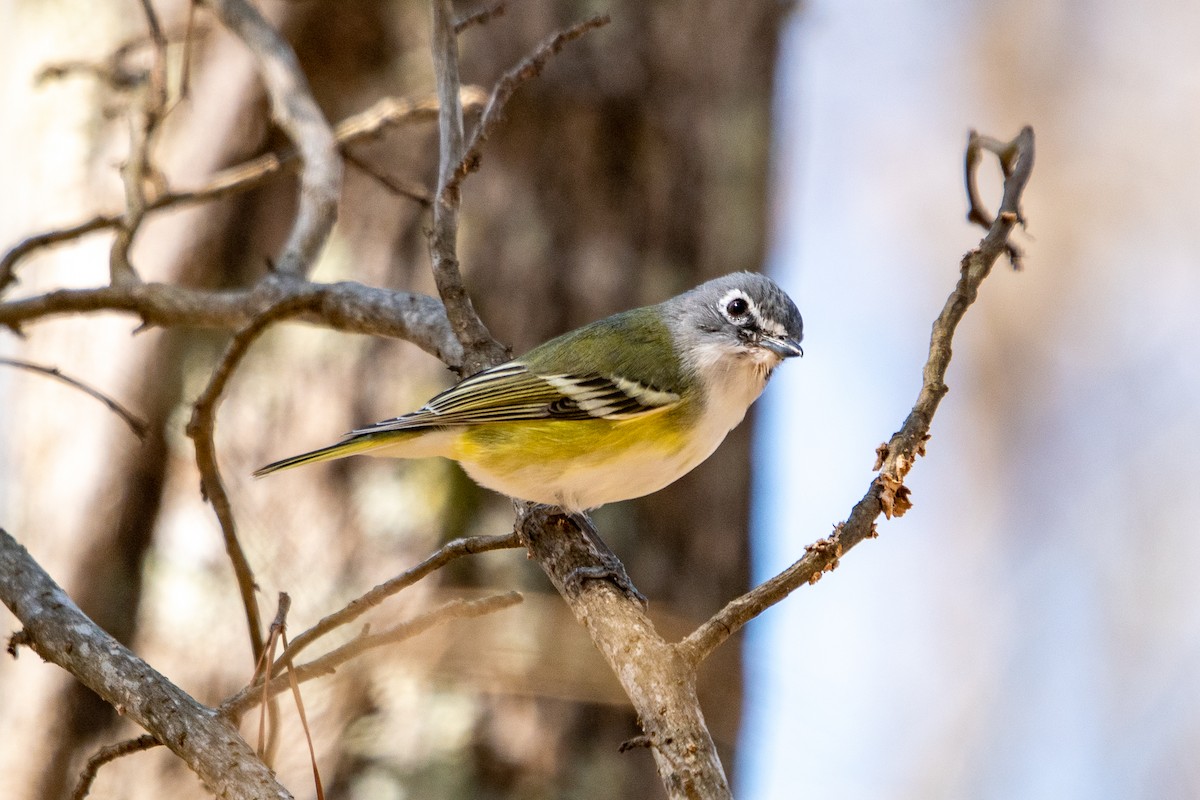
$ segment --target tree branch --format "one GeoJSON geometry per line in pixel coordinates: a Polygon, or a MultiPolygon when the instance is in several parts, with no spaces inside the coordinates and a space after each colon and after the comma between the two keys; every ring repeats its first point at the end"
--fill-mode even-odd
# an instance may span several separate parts
{"type": "MultiPolygon", "coordinates": [[[[747,622],[801,586],[818,581],[823,573],[836,568],[841,555],[865,539],[875,537],[875,522],[881,514],[888,518],[901,515],[912,506],[907,487],[902,483],[918,456],[924,455],[932,418],[948,389],[944,381],[952,354],[951,342],[958,325],[997,259],[1009,249],[1009,237],[1020,219],[1019,203],[1034,162],[1034,137],[1032,129],[1026,126],[1009,145],[1013,153],[1011,163],[1003,166],[1006,177],[1000,215],[989,222],[990,227],[982,242],[962,259],[960,277],[933,326],[919,397],[899,430],[877,451],[879,472],[862,499],[854,506],[845,522],[838,525],[832,535],[807,547],[805,555],[778,575],[731,602],[677,645],[683,660],[694,667],[747,622]]],[[[968,171],[979,163],[968,159],[968,171]]]]}
{"type": "Polygon", "coordinates": [[[507,11],[507,2],[498,2],[457,20],[454,25],[454,34],[460,34],[464,31],[474,26],[483,26],[495,18],[503,16],[507,11]]]}
{"type": "Polygon", "coordinates": [[[301,314],[298,319],[345,332],[387,336],[407,340],[453,367],[462,363],[462,349],[452,332],[441,303],[426,295],[375,288],[352,282],[325,284],[282,280],[269,276],[250,290],[210,291],[166,284],[150,283],[130,286],[59,290],[29,298],[0,303],[0,324],[19,333],[23,325],[63,315],[93,312],[123,312],[140,317],[143,327],[189,327],[235,331],[249,325],[260,313],[288,297],[311,298],[314,310],[301,314]]]}
{"type": "Polygon", "coordinates": [[[474,128],[470,139],[443,191],[457,193],[462,182],[469,174],[479,169],[482,147],[503,117],[503,111],[511,97],[522,84],[540,75],[550,58],[559,53],[565,45],[592,30],[608,25],[612,19],[606,14],[594,16],[569,28],[557,32],[542,41],[530,55],[505,73],[493,88],[480,119],[474,128]]]}
{"type": "Polygon", "coordinates": [[[0,529],[0,598],[24,627],[22,642],[29,645],[39,656],[62,667],[182,758],[217,796],[231,800],[291,799],[291,795],[283,788],[231,725],[166,679],[91,621],[8,533],[0,529]]]}
{"type": "MultiPolygon", "coordinates": [[[[454,599],[435,609],[379,633],[372,634],[366,629],[349,642],[309,662],[292,668],[292,676],[300,683],[335,672],[337,667],[369,650],[406,640],[452,619],[477,617],[496,612],[521,602],[523,596],[513,591],[476,600],[454,599]]],[[[221,715],[235,721],[248,710],[288,689],[292,678],[287,674],[279,674],[264,685],[256,681],[223,703],[219,710],[221,715]]],[[[276,661],[279,672],[288,664],[287,649],[276,661]]]]}
{"type": "Polygon", "coordinates": [[[609,665],[633,705],[669,797],[714,800],[732,797],[716,748],[704,720],[695,687],[695,674],[676,649],[659,635],[639,603],[610,580],[580,580],[579,575],[599,575],[592,570],[608,561],[579,523],[588,521],[560,515],[547,507],[519,503],[517,526],[530,550],[609,665]]]}
{"type": "Polygon", "coordinates": [[[515,531],[501,536],[478,536],[456,539],[446,544],[415,566],[379,585],[347,604],[344,608],[328,615],[294,638],[279,658],[277,662],[294,661],[298,654],[322,636],[356,619],[385,600],[460,557],[501,549],[521,548],[523,542],[515,531]]]}
{"type": "Polygon", "coordinates": [[[316,302],[312,296],[300,295],[285,298],[261,313],[232,339],[224,352],[205,389],[195,403],[187,434],[194,441],[203,494],[212,505],[220,523],[227,551],[234,570],[247,619],[254,659],[256,663],[261,659],[264,645],[262,625],[255,593],[256,585],[251,568],[238,539],[232,506],[220,475],[214,440],[216,410],[229,379],[255,339],[272,323],[285,317],[314,309],[316,302]]]}
{"type": "Polygon", "coordinates": [[[336,218],[342,175],[342,167],[331,128],[314,99],[294,52],[285,40],[253,7],[243,0],[205,0],[229,30],[242,39],[255,57],[271,103],[272,117],[296,146],[304,166],[301,173],[299,204],[294,224],[277,263],[277,270],[284,275],[301,278],[307,275],[324,245],[336,218]]]}
{"type": "Polygon", "coordinates": [[[429,243],[433,276],[452,328],[464,351],[463,374],[470,374],[505,361],[509,355],[507,349],[497,342],[478,315],[463,282],[456,250],[460,195],[450,184],[463,152],[463,117],[460,102],[457,38],[449,0],[432,0],[432,50],[439,102],[439,168],[429,243]]]}
{"type": "Polygon", "coordinates": [[[124,190],[126,207],[110,250],[110,284],[122,285],[141,282],[130,259],[130,250],[137,232],[143,221],[147,210],[146,183],[157,176],[157,170],[153,163],[152,153],[159,128],[167,112],[167,43],[150,0],[141,0],[153,49],[153,57],[145,85],[141,86],[129,109],[130,146],[128,155],[120,170],[124,190]]]}
{"type": "Polygon", "coordinates": [[[146,734],[101,748],[89,758],[79,777],[71,796],[71,800],[83,800],[90,792],[91,787],[101,767],[109,762],[128,755],[157,747],[161,744],[155,737],[149,734],[146,734]]]}

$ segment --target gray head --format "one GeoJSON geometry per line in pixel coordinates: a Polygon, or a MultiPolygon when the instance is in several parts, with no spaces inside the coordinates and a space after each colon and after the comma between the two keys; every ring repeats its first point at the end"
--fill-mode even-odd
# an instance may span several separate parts
{"type": "Polygon", "coordinates": [[[696,361],[710,364],[728,359],[749,359],[768,371],[783,359],[804,354],[800,346],[803,335],[803,323],[800,313],[788,295],[770,278],[756,273],[738,272],[709,281],[667,302],[664,306],[679,336],[683,337],[696,361]]]}

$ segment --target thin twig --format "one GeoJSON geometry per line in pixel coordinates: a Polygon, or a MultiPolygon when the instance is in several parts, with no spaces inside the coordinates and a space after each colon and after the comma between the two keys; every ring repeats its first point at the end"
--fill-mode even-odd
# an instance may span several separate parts
{"type": "Polygon", "coordinates": [[[299,203],[294,223],[277,263],[277,270],[282,274],[303,279],[311,270],[334,224],[342,178],[342,166],[332,129],[317,104],[295,54],[284,38],[246,0],[206,0],[227,28],[243,41],[259,63],[259,71],[271,102],[272,117],[297,148],[304,166],[300,176],[299,203]]]}
{"type": "Polygon", "coordinates": [[[167,40],[152,4],[151,0],[141,0],[142,9],[146,19],[151,43],[155,53],[155,57],[150,69],[149,78],[151,98],[151,107],[160,111],[165,108],[167,97],[167,82],[166,78],[167,60],[167,40]]]}
{"type": "Polygon", "coordinates": [[[278,661],[294,661],[300,652],[324,635],[353,621],[385,600],[453,561],[464,556],[502,549],[518,548],[523,545],[516,531],[496,536],[476,536],[456,539],[444,545],[417,565],[375,587],[349,603],[341,609],[328,615],[293,639],[278,661]]]}
{"type": "MultiPolygon", "coordinates": [[[[215,200],[254,189],[295,168],[299,162],[298,151],[292,149],[279,153],[267,153],[219,172],[205,185],[191,190],[168,191],[147,202],[145,210],[147,214],[177,207],[185,207],[215,200]]],[[[438,107],[436,96],[430,95],[417,99],[388,97],[380,100],[364,111],[347,118],[337,125],[335,137],[343,153],[352,144],[365,139],[379,136],[388,129],[402,125],[436,120],[438,107]]],[[[0,293],[15,280],[15,268],[20,261],[37,250],[77,239],[90,233],[119,228],[124,220],[124,212],[113,214],[102,214],[73,225],[28,236],[9,249],[0,260],[0,293]]],[[[483,107],[488,95],[476,85],[462,88],[461,101],[464,108],[475,109],[483,107]]]]}
{"type": "Polygon", "coordinates": [[[417,184],[402,184],[397,180],[381,174],[371,165],[362,160],[346,147],[342,148],[343,157],[347,163],[357,168],[393,194],[412,200],[425,209],[432,205],[433,200],[424,187],[417,184]]]}
{"type": "Polygon", "coordinates": [[[190,86],[191,60],[195,30],[195,24],[196,10],[199,0],[187,0],[187,13],[183,38],[178,93],[178,99],[182,101],[190,96],[190,86]]]}
{"type": "MultiPolygon", "coordinates": [[[[315,792],[317,800],[325,800],[325,795],[316,757],[315,749],[294,665],[289,661],[285,661],[283,665],[287,672],[297,712],[306,738],[313,775],[315,792]]],[[[270,658],[274,659],[275,643],[277,638],[286,650],[288,642],[286,634],[286,613],[290,603],[290,598],[286,593],[280,592],[280,611],[271,627],[272,643],[269,650],[270,658]]],[[[264,689],[266,688],[265,678],[271,667],[269,664],[264,664],[262,672],[264,689]]]]}
{"type": "Polygon", "coordinates": [[[51,64],[41,69],[35,77],[35,84],[40,84],[78,74],[82,74],[92,76],[114,91],[125,92],[142,85],[146,77],[145,71],[138,66],[134,66],[130,57],[146,45],[146,37],[137,37],[116,47],[111,54],[101,61],[70,60],[51,64]]]}
{"type": "Polygon", "coordinates": [[[313,296],[301,295],[286,298],[266,309],[232,339],[226,348],[205,389],[195,403],[192,416],[187,426],[187,434],[195,444],[197,466],[201,474],[202,492],[212,505],[220,523],[227,551],[234,570],[247,620],[253,655],[256,662],[263,656],[264,643],[253,572],[238,539],[232,506],[220,475],[215,448],[215,413],[229,379],[255,339],[272,323],[285,317],[316,309],[313,296]]]}
{"type": "Polygon", "coordinates": [[[681,655],[693,668],[750,620],[803,585],[816,582],[822,574],[836,567],[841,556],[860,542],[875,535],[875,522],[881,514],[887,517],[902,515],[912,504],[903,481],[919,455],[923,455],[933,416],[948,390],[944,381],[951,356],[951,342],[957,327],[998,257],[1007,251],[1008,239],[1019,220],[1019,203],[1033,166],[1034,138],[1032,129],[1026,126],[1010,144],[1014,153],[1010,164],[1005,165],[1004,195],[1000,212],[979,246],[964,257],[958,282],[934,324],[920,392],[916,402],[901,427],[878,451],[877,475],[863,498],[854,506],[847,520],[836,527],[832,535],[806,548],[806,554],[783,572],[731,602],[677,645],[681,655]]]}
{"type": "Polygon", "coordinates": [[[470,173],[479,169],[482,147],[502,118],[504,109],[513,94],[525,82],[540,75],[549,60],[563,49],[565,45],[592,30],[609,24],[611,20],[607,14],[594,16],[548,37],[527,57],[504,74],[494,87],[486,105],[454,172],[442,191],[456,194],[461,183],[470,173]]]}
{"type": "Polygon", "coordinates": [[[89,758],[84,768],[81,772],[71,796],[71,800],[84,800],[89,793],[100,768],[104,765],[119,758],[156,747],[161,744],[155,737],[149,734],[145,734],[140,736],[110,745],[101,748],[89,758]]]}
{"type": "MultiPolygon", "coordinates": [[[[968,199],[967,220],[989,230],[995,221],[987,211],[980,199],[977,180],[978,167],[981,160],[982,152],[986,150],[997,156],[1005,180],[1012,176],[1020,151],[1020,136],[1007,142],[979,134],[975,130],[970,130],[965,156],[964,174],[968,199]]],[[[1019,271],[1022,267],[1022,252],[1014,243],[1007,242],[1006,251],[1013,268],[1019,271]]],[[[1018,204],[1014,211],[1021,226],[1025,228],[1025,221],[1018,204]]]]}
{"type": "Polygon", "coordinates": [[[164,117],[167,103],[166,69],[167,65],[167,41],[150,0],[141,0],[154,53],[146,84],[136,96],[129,109],[130,146],[128,155],[120,171],[124,188],[126,207],[110,250],[110,283],[115,286],[141,282],[128,254],[145,216],[147,203],[145,186],[156,174],[152,154],[157,132],[164,117]]]}
{"type": "Polygon", "coordinates": [[[540,74],[547,61],[569,42],[590,30],[608,24],[607,15],[593,17],[549,37],[533,53],[504,75],[493,89],[483,113],[472,134],[470,143],[464,146],[463,119],[459,98],[458,52],[457,39],[448,0],[432,0],[432,49],[439,101],[439,166],[430,239],[430,251],[434,277],[453,329],[464,350],[464,368],[468,374],[502,362],[509,357],[508,350],[495,340],[479,316],[465,287],[459,266],[456,244],[460,203],[460,184],[467,174],[478,169],[481,147],[498,123],[507,100],[523,82],[540,74]]]}
{"type": "MultiPolygon", "coordinates": [[[[286,618],[291,606],[291,597],[285,592],[279,592],[276,616],[268,627],[266,644],[262,654],[256,664],[252,680],[262,682],[270,670],[274,662],[276,649],[282,638],[286,625],[286,618]]],[[[258,724],[258,739],[255,752],[269,767],[274,768],[275,753],[278,743],[278,704],[275,698],[268,698],[264,693],[258,724]]]]}
{"type": "Polygon", "coordinates": [[[448,188],[463,153],[463,118],[461,105],[457,39],[451,14],[450,0],[432,0],[432,51],[439,103],[439,167],[429,244],[433,276],[452,328],[463,349],[465,373],[469,374],[502,362],[509,356],[507,350],[495,340],[477,313],[463,282],[457,255],[457,237],[460,200],[458,190],[448,188]]]}
{"type": "Polygon", "coordinates": [[[471,618],[493,613],[521,602],[523,597],[515,591],[474,600],[452,600],[433,610],[379,633],[363,632],[345,644],[311,661],[294,668],[292,676],[286,674],[278,675],[264,686],[252,684],[225,701],[219,708],[220,715],[234,721],[262,701],[263,696],[273,697],[289,688],[292,678],[301,683],[333,672],[341,665],[367,651],[411,638],[451,619],[471,618]]]}
{"type": "Polygon", "coordinates": [[[80,390],[104,404],[124,422],[138,438],[144,440],[148,429],[148,423],[125,408],[115,400],[96,389],[78,380],[66,375],[58,367],[48,367],[21,360],[6,358],[0,358],[0,364],[41,374],[51,377],[80,390]]]}
{"type": "Polygon", "coordinates": [[[454,34],[460,34],[471,27],[484,25],[493,19],[504,15],[507,10],[507,2],[498,2],[493,5],[482,9],[457,20],[454,25],[454,34]]]}

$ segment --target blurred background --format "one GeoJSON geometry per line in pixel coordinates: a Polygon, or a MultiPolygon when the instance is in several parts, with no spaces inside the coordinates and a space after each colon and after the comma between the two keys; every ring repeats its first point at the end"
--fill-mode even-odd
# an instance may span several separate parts
{"type": "MultiPolygon", "coordinates": [[[[1025,272],[998,266],[962,326],[928,455],[909,476],[916,508],[722,648],[704,670],[703,708],[741,798],[1193,797],[1200,793],[1200,619],[1189,585],[1200,555],[1188,513],[1197,493],[1186,460],[1200,427],[1195,141],[1200,141],[1200,7],[1186,3],[918,3],[524,2],[461,37],[464,81],[487,86],[550,32],[603,9],[614,23],[570,46],[517,95],[465,191],[460,252],[474,296],[494,333],[518,352],[558,332],[736,269],[768,269],[793,293],[806,317],[806,358],[781,370],[754,416],[697,472],[653,497],[604,509],[596,521],[643,591],[660,631],[676,637],[827,533],[867,488],[875,446],[893,433],[916,396],[930,325],[981,232],[966,225],[961,161],[968,128],[1007,138],[1028,122],[1038,131],[1038,162],[1026,196],[1025,272]]],[[[36,376],[0,368],[0,521],[98,621],[202,702],[216,703],[246,682],[253,665],[230,570],[183,428],[226,335],[186,329],[131,334],[137,320],[103,315],[52,320],[0,338],[0,354],[56,366],[107,391],[153,423],[143,444],[92,399],[36,376]]],[[[649,757],[615,753],[638,730],[616,683],[540,574],[516,551],[468,560],[379,609],[375,625],[407,619],[446,597],[519,587],[527,602],[491,618],[447,627],[361,660],[304,691],[331,795],[358,798],[637,798],[662,796],[649,757]]],[[[417,405],[451,376],[410,345],[287,325],[261,340],[231,386],[218,418],[218,451],[268,618],[279,590],[291,593],[293,633],[457,535],[507,531],[512,509],[443,464],[349,460],[252,482],[254,467],[417,405]]],[[[44,67],[79,62],[141,70],[149,53],[134,43],[146,30],[138,3],[11,0],[0,6],[2,119],[0,245],[120,207],[130,90],[92,70],[39,81],[44,67]]],[[[262,3],[294,45],[327,116],[337,121],[385,95],[424,95],[432,86],[424,2],[262,3]]],[[[354,148],[337,229],[314,277],[430,292],[423,209],[378,180],[429,187],[435,164],[433,127],[410,126],[354,148]]],[[[12,797],[61,798],[95,748],[139,732],[28,652],[0,663],[0,792],[12,797]]],[[[202,12],[194,43],[190,97],[171,114],[156,154],[172,188],[196,187],[216,170],[281,145],[247,54],[202,12]]],[[[132,253],[144,278],[218,289],[254,282],[287,233],[295,186],[286,178],[248,195],[152,219],[132,253]]],[[[106,280],[108,239],[100,235],[29,258],[6,299],[106,280]]],[[[93,797],[208,796],[173,755],[149,751],[103,768],[93,797]]],[[[311,796],[306,748],[287,710],[277,769],[298,797],[311,796]]],[[[184,4],[155,4],[173,41],[183,38],[184,4]]]]}
{"type": "Polygon", "coordinates": [[[843,560],[840,570],[768,613],[750,633],[747,649],[747,722],[739,743],[740,796],[751,798],[1188,798],[1200,795],[1200,611],[1193,586],[1200,559],[1190,447],[1200,432],[1200,211],[1195,143],[1200,139],[1200,6],[1193,3],[1017,2],[806,3],[783,30],[776,83],[773,236],[769,266],[798,297],[806,316],[806,357],[800,369],[781,371],[762,409],[756,434],[755,580],[771,575],[844,515],[868,487],[873,447],[896,430],[917,393],[931,323],[953,283],[955,263],[980,235],[962,224],[961,151],[969,127],[1007,139],[1028,122],[1037,130],[1036,167],[1023,204],[1029,225],[1024,272],[997,267],[961,327],[928,454],[909,475],[915,508],[843,560]]]}

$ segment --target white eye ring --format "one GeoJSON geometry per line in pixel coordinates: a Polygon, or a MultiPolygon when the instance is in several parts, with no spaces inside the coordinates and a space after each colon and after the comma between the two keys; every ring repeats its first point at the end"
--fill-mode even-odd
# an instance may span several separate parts
{"type": "Polygon", "coordinates": [[[722,296],[716,305],[717,310],[731,323],[740,327],[755,322],[758,314],[756,304],[742,290],[732,289],[722,296]]]}

